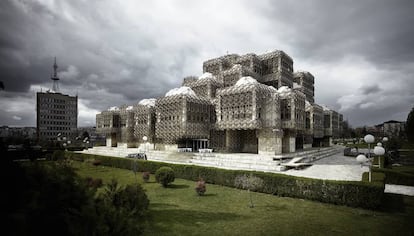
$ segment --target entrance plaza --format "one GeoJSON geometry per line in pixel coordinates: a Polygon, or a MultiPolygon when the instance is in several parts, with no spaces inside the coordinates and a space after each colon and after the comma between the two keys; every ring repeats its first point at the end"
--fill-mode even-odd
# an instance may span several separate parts
{"type": "Polygon", "coordinates": [[[318,149],[314,149],[302,152],[298,152],[294,154],[277,156],[273,155],[263,155],[244,153],[186,152],[155,151],[142,144],[141,148],[109,147],[95,147],[82,151],[82,153],[110,156],[125,158],[128,154],[142,152],[146,152],[148,160],[180,164],[189,164],[214,167],[229,169],[235,169],[270,172],[298,176],[320,179],[337,180],[361,181],[362,173],[368,171],[368,167],[361,167],[355,158],[343,156],[342,148],[338,147],[331,147],[318,149]],[[298,169],[292,168],[280,168],[282,163],[289,162],[293,158],[302,158],[301,163],[310,163],[310,166],[298,169]]]}

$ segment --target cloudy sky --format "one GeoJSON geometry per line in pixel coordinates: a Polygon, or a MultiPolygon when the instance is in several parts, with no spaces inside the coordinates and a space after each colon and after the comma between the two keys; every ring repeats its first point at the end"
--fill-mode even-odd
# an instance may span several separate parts
{"type": "Polygon", "coordinates": [[[309,70],[315,77],[316,102],[340,111],[352,126],[371,125],[392,119],[405,120],[414,103],[414,2],[394,0],[319,1],[225,0],[201,1],[176,0],[172,1],[104,0],[95,1],[81,0],[62,1],[44,0],[1,0],[0,8],[0,79],[6,88],[0,91],[0,125],[19,126],[36,126],[35,93],[53,87],[50,78],[54,56],[58,60],[61,92],[79,96],[79,126],[95,126],[95,114],[114,105],[132,104],[144,98],[163,96],[170,89],[179,86],[183,77],[190,75],[202,75],[202,61],[229,53],[245,54],[251,52],[258,54],[277,49],[287,52],[294,60],[294,70],[309,70]]]}

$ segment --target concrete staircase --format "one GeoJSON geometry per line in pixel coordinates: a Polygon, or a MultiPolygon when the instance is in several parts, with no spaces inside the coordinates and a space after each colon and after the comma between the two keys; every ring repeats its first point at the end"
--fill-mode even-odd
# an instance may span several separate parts
{"type": "MultiPolygon", "coordinates": [[[[149,161],[150,160],[163,162],[176,163],[190,163],[190,160],[194,157],[194,153],[177,152],[163,151],[158,151],[148,150],[146,153],[149,161]]],[[[136,148],[123,148],[101,147],[96,147],[82,151],[78,152],[81,153],[99,155],[117,157],[125,157],[129,154],[134,153],[138,153],[143,152],[142,149],[136,148]]]]}
{"type": "Polygon", "coordinates": [[[301,162],[311,163],[315,161],[341,152],[342,148],[334,147],[328,147],[326,148],[315,149],[281,155],[263,155],[239,153],[235,154],[210,153],[208,154],[195,154],[191,162],[192,164],[204,166],[211,166],[228,169],[238,169],[271,172],[284,171],[286,167],[279,165],[283,162],[286,162],[293,158],[301,158],[301,162]]]}
{"type": "MultiPolygon", "coordinates": [[[[343,147],[326,147],[324,148],[316,148],[308,150],[279,155],[261,155],[246,153],[202,153],[159,151],[155,151],[151,150],[147,152],[148,160],[172,163],[190,164],[228,169],[255,170],[255,171],[274,172],[282,171],[286,169],[286,167],[280,164],[288,161],[293,158],[301,158],[300,162],[311,163],[315,161],[338,153],[343,151],[343,147]]],[[[86,153],[109,156],[124,157],[131,153],[141,152],[142,150],[135,148],[118,148],[96,147],[92,149],[82,151],[81,153],[86,153]]]]}
{"type": "Polygon", "coordinates": [[[306,162],[309,163],[329,156],[343,152],[343,147],[337,146],[332,146],[334,147],[314,148],[313,148],[309,150],[300,151],[298,152],[279,155],[274,156],[273,160],[278,161],[278,160],[289,159],[300,157],[303,157],[302,162],[306,162]]]}

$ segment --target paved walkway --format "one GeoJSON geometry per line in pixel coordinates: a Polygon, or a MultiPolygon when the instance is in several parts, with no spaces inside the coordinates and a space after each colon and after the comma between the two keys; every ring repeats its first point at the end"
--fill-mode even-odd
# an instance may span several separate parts
{"type": "Polygon", "coordinates": [[[386,183],[384,192],[387,193],[401,194],[402,195],[414,196],[414,187],[412,186],[395,185],[387,184],[386,183]]]}

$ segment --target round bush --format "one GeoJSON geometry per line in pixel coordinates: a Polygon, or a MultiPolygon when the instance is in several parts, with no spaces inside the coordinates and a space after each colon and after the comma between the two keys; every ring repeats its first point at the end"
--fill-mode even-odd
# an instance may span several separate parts
{"type": "Polygon", "coordinates": [[[164,187],[166,187],[168,184],[173,182],[175,178],[173,169],[169,167],[162,167],[158,169],[155,174],[156,181],[162,185],[164,187]]]}
{"type": "Polygon", "coordinates": [[[143,180],[146,184],[149,180],[150,178],[150,172],[143,172],[142,175],[143,180]]]}
{"type": "Polygon", "coordinates": [[[195,189],[196,193],[200,196],[204,195],[204,194],[206,191],[206,186],[205,182],[201,177],[197,183],[196,181],[196,185],[195,189]]]}

